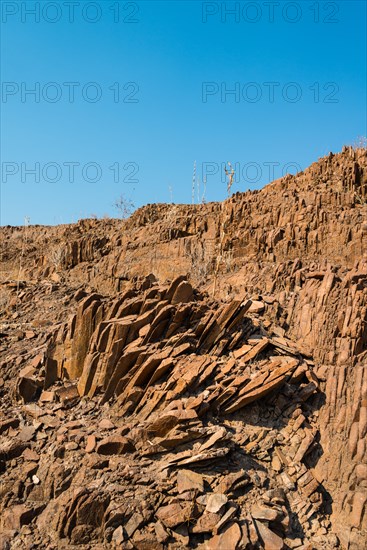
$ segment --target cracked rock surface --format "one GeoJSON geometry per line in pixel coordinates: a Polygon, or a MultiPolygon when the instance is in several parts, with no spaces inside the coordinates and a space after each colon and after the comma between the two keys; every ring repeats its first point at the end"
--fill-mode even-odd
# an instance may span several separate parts
{"type": "Polygon", "coordinates": [[[346,148],[342,153],[325,157],[297,176],[287,176],[257,192],[238,194],[223,203],[197,206],[151,205],[137,211],[129,220],[84,220],[73,226],[2,228],[2,252],[0,345],[0,548],[224,549],[300,549],[363,548],[366,540],[367,469],[366,465],[367,263],[367,151],[346,148]]]}

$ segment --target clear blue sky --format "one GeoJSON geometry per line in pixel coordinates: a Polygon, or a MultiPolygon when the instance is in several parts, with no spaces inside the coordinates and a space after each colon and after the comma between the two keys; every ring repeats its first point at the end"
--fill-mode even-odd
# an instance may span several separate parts
{"type": "Polygon", "coordinates": [[[122,192],[138,206],[154,202],[191,202],[193,163],[197,160],[197,176],[207,173],[206,201],[222,200],[226,195],[222,163],[229,161],[236,165],[238,180],[231,190],[240,191],[257,188],[282,175],[283,170],[297,171],[287,163],[294,163],[303,169],[331,150],[337,151],[366,132],[366,1],[308,2],[275,2],[272,7],[263,2],[237,2],[239,11],[232,15],[225,11],[236,6],[235,2],[166,1],[119,2],[114,0],[67,2],[63,0],[53,1],[2,1],[2,62],[1,133],[2,141],[1,224],[21,225],[27,215],[31,224],[67,223],[89,215],[118,214],[111,205],[122,192]],[[25,93],[33,87],[37,94],[25,93]]]}

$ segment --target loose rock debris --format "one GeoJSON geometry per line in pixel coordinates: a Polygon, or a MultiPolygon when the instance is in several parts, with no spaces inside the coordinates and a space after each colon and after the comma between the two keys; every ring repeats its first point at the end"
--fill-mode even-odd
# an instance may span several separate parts
{"type": "Polygon", "coordinates": [[[325,514],[328,496],[319,480],[312,474],[312,456],[318,448],[317,411],[321,394],[311,358],[302,354],[295,343],[277,334],[261,315],[262,308],[250,300],[216,301],[192,288],[182,276],[165,287],[151,282],[146,290],[132,289],[111,299],[94,293],[84,295],[71,319],[48,328],[41,349],[29,350],[15,384],[15,399],[0,424],[1,514],[3,548],[169,548],[228,549],[245,548],[334,548],[338,543],[325,514]]]}

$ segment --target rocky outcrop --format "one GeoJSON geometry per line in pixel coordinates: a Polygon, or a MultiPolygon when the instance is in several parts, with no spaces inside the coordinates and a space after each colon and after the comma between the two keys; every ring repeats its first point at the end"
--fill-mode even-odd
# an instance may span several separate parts
{"type": "Polygon", "coordinates": [[[3,505],[7,504],[2,525],[5,543],[17,534],[20,544],[32,539],[53,548],[96,542],[109,546],[176,548],[184,546],[198,548],[298,548],[308,540],[327,548],[334,548],[338,541],[329,531],[325,516],[330,497],[315,474],[319,453],[317,418],[322,396],[312,359],[283,335],[281,329],[251,310],[261,310],[257,301],[235,299],[222,304],[193,289],[182,276],[163,288],[148,277],[145,291],[133,289],[112,299],[93,294],[81,298],[72,319],[53,329],[47,339],[42,370],[38,358],[20,372],[20,378],[40,388],[40,394],[25,393],[21,384],[16,385],[19,401],[18,420],[3,422],[0,456],[3,466],[3,505]]]}
{"type": "MultiPolygon", "coordinates": [[[[256,498],[228,500],[220,513],[207,510],[204,501],[188,505],[185,499],[178,498],[172,484],[160,506],[167,508],[149,523],[142,508],[126,514],[114,531],[114,544],[155,545],[207,545],[211,548],[243,544],[278,547],[281,541],[295,548],[309,541],[317,548],[334,544],[330,533],[335,532],[342,548],[363,548],[366,535],[366,448],[367,276],[367,150],[346,148],[339,154],[326,156],[299,175],[287,176],[256,192],[239,193],[221,204],[193,205],[149,205],[139,210],[128,220],[84,220],[73,226],[3,228],[3,314],[1,327],[3,394],[10,383],[14,398],[4,400],[3,438],[20,429],[5,423],[18,418],[14,404],[19,398],[19,407],[35,406],[69,416],[69,410],[85,415],[86,402],[94,405],[91,415],[116,415],[113,432],[84,433],[83,439],[94,450],[86,454],[91,461],[97,446],[107,439],[100,448],[131,449],[123,454],[132,466],[144,450],[138,437],[168,454],[164,441],[194,447],[197,440],[183,441],[189,424],[222,426],[238,414],[245,425],[277,431],[276,442],[268,451],[266,437],[244,453],[264,465],[269,485],[281,483],[292,531],[280,528],[272,511],[250,512],[256,498]],[[301,406],[296,418],[279,416],[285,405],[273,404],[274,399],[301,406]],[[171,512],[181,518],[192,512],[194,518],[170,528],[163,521],[171,512]],[[166,417],[163,432],[156,431],[154,415],[166,417]],[[136,430],[140,422],[143,435],[131,438],[125,428],[136,430]],[[292,465],[294,461],[304,470],[299,484],[292,465]],[[317,485],[322,502],[307,491],[317,485]],[[313,503],[316,498],[316,512],[302,507],[313,503]],[[153,428],[145,432],[150,413],[153,428]],[[312,484],[302,493],[302,481],[312,484]],[[295,529],[295,513],[302,528],[295,529]],[[43,303],[51,305],[41,313],[43,303]],[[288,432],[295,421],[291,439],[288,432]]],[[[75,519],[64,519],[62,537],[69,540],[104,540],[103,527],[82,522],[73,536],[75,519]]],[[[221,456],[226,445],[219,443],[195,454],[206,457],[197,463],[210,464],[236,452],[238,443],[231,430],[229,452],[221,456]]],[[[98,452],[91,472],[105,472],[107,456],[98,452]]],[[[30,518],[26,526],[38,524],[39,509],[27,516],[19,507],[19,518],[30,518]]],[[[95,488],[69,502],[73,513],[95,488]]],[[[104,515],[111,504],[102,494],[99,514],[104,515]]],[[[210,486],[214,494],[221,475],[215,469],[210,486]]],[[[50,441],[34,435],[23,452],[30,452],[34,442],[50,441]]],[[[79,457],[82,441],[66,440],[79,447],[67,451],[79,457]]],[[[4,449],[0,466],[9,475],[9,463],[4,449]]],[[[21,454],[14,457],[14,480],[22,461],[21,454]]],[[[144,455],[144,460],[161,461],[162,453],[144,455]]],[[[160,487],[172,482],[170,465],[160,487]]],[[[24,492],[15,504],[24,507],[24,492]]],[[[54,428],[37,427],[43,434],[54,428]]],[[[257,438],[250,434],[248,445],[257,438]]]]}

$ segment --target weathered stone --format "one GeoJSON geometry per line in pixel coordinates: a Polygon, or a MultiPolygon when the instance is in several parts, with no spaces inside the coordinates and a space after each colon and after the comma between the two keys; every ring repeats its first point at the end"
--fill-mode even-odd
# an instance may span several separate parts
{"type": "Polygon", "coordinates": [[[240,471],[229,474],[222,478],[218,486],[217,491],[226,494],[235,491],[248,485],[249,483],[249,478],[248,474],[244,471],[240,471]]]}
{"type": "Polygon", "coordinates": [[[157,540],[160,543],[164,543],[168,541],[169,537],[169,535],[164,528],[161,522],[159,521],[154,524],[154,527],[157,540]]]}
{"type": "Polygon", "coordinates": [[[353,495],[352,510],[350,517],[351,524],[356,528],[360,528],[363,516],[363,512],[365,508],[367,500],[367,495],[365,490],[363,493],[358,491],[353,495]]]}
{"type": "Polygon", "coordinates": [[[28,443],[17,439],[5,439],[4,441],[0,441],[0,459],[5,461],[13,459],[21,455],[23,452],[29,445],[28,443]]]}
{"type": "Polygon", "coordinates": [[[196,523],[192,528],[192,532],[197,534],[204,533],[211,533],[216,526],[220,522],[221,518],[220,514],[205,511],[199,518],[196,523]]]}
{"type": "Polygon", "coordinates": [[[156,513],[157,518],[167,527],[172,528],[177,526],[183,523],[189,522],[195,515],[195,508],[192,503],[188,502],[176,502],[160,508],[156,513]]]}
{"type": "Polygon", "coordinates": [[[122,544],[125,538],[122,526],[118,526],[114,531],[112,535],[112,540],[115,544],[120,545],[122,544]]]}
{"type": "Polygon", "coordinates": [[[17,388],[17,392],[20,398],[22,399],[23,403],[29,403],[37,400],[41,393],[41,385],[38,381],[31,378],[23,377],[18,381],[17,388]]]}
{"type": "Polygon", "coordinates": [[[24,442],[28,442],[32,440],[34,437],[36,431],[34,426],[25,426],[25,427],[21,429],[18,436],[20,440],[24,442]]]}
{"type": "Polygon", "coordinates": [[[144,517],[139,513],[134,513],[124,527],[124,529],[128,537],[131,537],[134,533],[144,522],[144,517]]]}
{"type": "Polygon", "coordinates": [[[279,519],[280,519],[280,515],[277,511],[276,509],[262,506],[256,504],[256,505],[252,506],[251,510],[251,514],[253,518],[265,521],[275,521],[279,519]]]}
{"type": "Polygon", "coordinates": [[[200,493],[204,491],[204,484],[203,479],[201,475],[190,470],[179,470],[177,477],[177,488],[179,493],[183,493],[183,492],[192,490],[196,491],[200,493]]]}
{"type": "Polygon", "coordinates": [[[238,193],[221,204],[193,205],[152,205],[140,209],[128,220],[82,220],[74,225],[58,227],[27,226],[25,247],[18,228],[3,227],[5,273],[18,273],[20,254],[23,258],[22,281],[0,281],[5,306],[1,312],[0,405],[0,517],[20,501],[29,509],[41,501],[45,513],[18,529],[9,529],[7,545],[24,548],[35,544],[99,546],[113,541],[128,548],[192,547],[209,538],[208,531],[194,532],[195,527],[207,529],[212,516],[220,516],[210,531],[220,537],[237,515],[242,534],[238,547],[265,547],[254,521],[291,545],[362,548],[366,537],[365,467],[367,424],[366,379],[366,244],[367,155],[365,149],[347,148],[340,154],[327,156],[296,176],[286,176],[257,192],[238,193]],[[176,476],[183,467],[200,472],[207,489],[232,499],[216,514],[204,511],[210,493],[198,495],[198,488],[177,492],[176,476]],[[104,437],[103,430],[134,440],[139,451],[130,456],[87,454],[88,436],[104,437]],[[153,518],[156,511],[179,501],[198,507],[187,521],[161,532],[163,542],[157,541],[153,518]],[[28,399],[38,399],[40,390],[44,392],[38,404],[18,406],[16,388],[30,380],[28,399]],[[330,517],[323,506],[323,494],[329,494],[332,505],[330,517]],[[171,280],[179,273],[189,273],[191,290],[184,274],[162,287],[157,280],[171,280]],[[20,433],[36,454],[18,447],[20,433]],[[134,530],[134,514],[140,514],[145,521],[134,530]],[[129,541],[124,527],[131,519],[133,533],[129,541]],[[253,508],[262,519],[245,516],[253,508]],[[175,425],[160,419],[169,416],[177,418],[175,425]],[[108,417],[116,428],[98,422],[108,417]],[[57,249],[62,260],[54,267],[57,249]],[[104,497],[112,498],[106,511],[104,497]]]}
{"type": "Polygon", "coordinates": [[[238,523],[232,523],[223,529],[222,533],[218,534],[213,537],[207,542],[199,546],[200,550],[236,550],[241,539],[242,533],[238,523]]]}
{"type": "Polygon", "coordinates": [[[182,281],[178,286],[173,295],[171,302],[172,304],[185,303],[190,301],[193,297],[193,289],[191,285],[191,284],[186,281],[182,281]]]}
{"type": "Polygon", "coordinates": [[[131,441],[122,436],[111,436],[106,438],[105,438],[97,444],[96,452],[103,455],[108,455],[129,453],[134,451],[134,447],[131,441]]]}
{"type": "Polygon", "coordinates": [[[284,544],[282,538],[277,535],[263,523],[255,520],[256,529],[257,529],[264,548],[264,550],[281,550],[284,548],[284,544]]]}
{"type": "Polygon", "coordinates": [[[154,422],[150,424],[146,429],[147,433],[156,436],[160,437],[164,437],[168,433],[178,424],[178,420],[177,416],[168,414],[161,417],[154,422]]]}
{"type": "Polygon", "coordinates": [[[356,468],[355,472],[358,479],[365,480],[367,479],[367,464],[358,464],[356,467],[356,468]]]}
{"type": "Polygon", "coordinates": [[[207,496],[206,512],[216,513],[220,512],[228,501],[228,499],[226,495],[218,493],[214,493],[207,496]]]}
{"type": "Polygon", "coordinates": [[[246,385],[244,387],[240,392],[240,397],[229,406],[224,409],[224,412],[231,413],[263,397],[272,391],[273,391],[279,387],[285,382],[287,374],[289,374],[294,369],[298,362],[297,360],[291,360],[286,362],[283,366],[276,369],[267,375],[266,373],[257,377],[252,381],[246,385]]]}
{"type": "Polygon", "coordinates": [[[29,448],[27,448],[23,451],[22,455],[25,460],[30,461],[39,461],[40,459],[40,457],[38,453],[37,453],[33,450],[29,448]]]}
{"type": "Polygon", "coordinates": [[[265,306],[264,302],[260,301],[253,300],[249,309],[249,313],[260,313],[265,310],[265,306]]]}
{"type": "Polygon", "coordinates": [[[89,435],[86,442],[85,451],[86,453],[90,453],[94,451],[96,447],[96,439],[95,435],[89,435]]]}
{"type": "Polygon", "coordinates": [[[222,517],[215,526],[212,531],[214,535],[215,535],[220,532],[227,523],[236,515],[237,511],[237,506],[231,505],[222,517]]]}
{"type": "Polygon", "coordinates": [[[115,426],[114,425],[109,419],[102,419],[99,424],[99,429],[102,430],[109,430],[114,429],[115,426]]]}
{"type": "Polygon", "coordinates": [[[22,504],[19,504],[5,510],[2,519],[2,528],[5,530],[11,529],[18,530],[24,525],[28,525],[32,521],[36,514],[40,511],[40,507],[28,507],[22,504]]]}
{"type": "Polygon", "coordinates": [[[16,428],[18,427],[20,422],[18,418],[9,418],[11,419],[3,420],[0,423],[0,434],[1,434],[6,431],[10,428],[16,428]]]}
{"type": "Polygon", "coordinates": [[[42,391],[42,392],[39,399],[42,402],[50,402],[54,401],[55,397],[55,392],[51,391],[42,391]]]}
{"type": "Polygon", "coordinates": [[[240,359],[242,357],[252,350],[252,346],[247,344],[246,344],[242,346],[238,349],[233,351],[233,355],[236,359],[240,359]]]}

